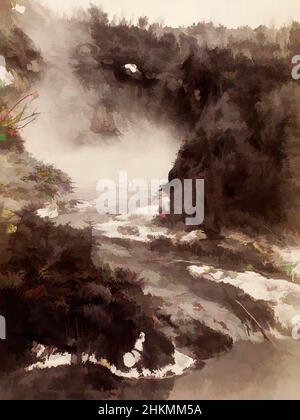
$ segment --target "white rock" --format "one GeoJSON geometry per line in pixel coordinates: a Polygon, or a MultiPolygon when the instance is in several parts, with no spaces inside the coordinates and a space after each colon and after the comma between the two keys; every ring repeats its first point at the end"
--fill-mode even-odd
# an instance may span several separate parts
{"type": "Polygon", "coordinates": [[[16,6],[12,9],[15,10],[17,12],[21,14],[24,14],[26,10],[26,7],[18,4],[16,4],[16,6]]]}
{"type": "Polygon", "coordinates": [[[129,368],[132,368],[136,363],[136,359],[134,354],[130,352],[127,352],[123,357],[123,361],[125,366],[129,368]]]}
{"type": "Polygon", "coordinates": [[[45,361],[40,361],[25,368],[26,371],[31,371],[36,368],[41,369],[51,368],[61,366],[67,365],[71,365],[71,354],[67,353],[55,353],[57,354],[52,354],[46,357],[45,361]]]}
{"type": "Polygon", "coordinates": [[[138,71],[138,66],[137,68],[136,64],[127,64],[123,67],[126,67],[124,68],[130,71],[130,72],[135,73],[138,71]]]}
{"type": "Polygon", "coordinates": [[[45,218],[47,217],[51,219],[57,218],[59,214],[58,212],[58,208],[55,204],[55,206],[50,206],[37,210],[37,215],[41,217],[41,218],[45,218]]]}

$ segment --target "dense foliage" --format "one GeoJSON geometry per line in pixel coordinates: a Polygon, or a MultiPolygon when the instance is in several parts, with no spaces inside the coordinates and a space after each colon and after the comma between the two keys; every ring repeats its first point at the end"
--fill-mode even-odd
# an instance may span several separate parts
{"type": "Polygon", "coordinates": [[[200,23],[188,28],[169,28],[158,25],[149,25],[147,19],[140,19],[138,26],[125,21],[109,22],[107,16],[99,9],[93,6],[85,20],[71,23],[92,36],[89,45],[79,45],[74,54],[75,70],[86,87],[100,88],[99,100],[103,106],[130,119],[141,113],[157,123],[173,123],[184,140],[169,178],[204,178],[206,182],[205,204],[206,208],[205,230],[212,235],[218,234],[223,225],[249,226],[253,229],[263,229],[264,225],[286,227],[297,230],[300,226],[297,215],[299,210],[299,121],[298,112],[300,92],[298,84],[291,76],[291,57],[300,51],[299,24],[295,22],[289,27],[278,29],[269,29],[263,26],[253,30],[248,27],[233,30],[208,24],[200,23]],[[135,71],[128,69],[127,63],[136,65],[135,71]]]}

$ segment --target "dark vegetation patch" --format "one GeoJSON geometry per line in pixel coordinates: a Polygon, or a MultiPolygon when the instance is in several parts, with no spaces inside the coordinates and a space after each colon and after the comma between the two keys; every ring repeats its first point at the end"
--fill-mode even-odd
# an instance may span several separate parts
{"type": "Polygon", "coordinates": [[[173,347],[169,340],[155,329],[155,320],[156,306],[152,300],[144,295],[139,280],[135,274],[121,269],[111,271],[108,267],[96,268],[92,259],[93,238],[91,229],[77,230],[67,226],[57,226],[36,216],[30,211],[24,210],[17,225],[17,232],[10,234],[0,267],[0,304],[2,312],[7,321],[7,339],[1,347],[1,370],[8,370],[16,367],[16,359],[24,362],[34,342],[54,347],[63,352],[67,351],[75,355],[79,364],[83,353],[95,354],[97,358],[105,358],[117,366],[124,368],[123,355],[133,349],[142,330],[147,335],[143,357],[143,366],[152,369],[172,362],[173,347]]]}
{"type": "Polygon", "coordinates": [[[0,386],[1,394],[3,400],[98,400],[121,400],[132,399],[136,400],[141,399],[153,400],[158,399],[167,399],[169,393],[173,387],[174,379],[167,379],[162,381],[140,380],[136,381],[119,378],[112,374],[105,368],[87,363],[83,366],[66,366],[43,370],[34,370],[26,373],[18,371],[9,375],[5,378],[0,386]]]}
{"type": "Polygon", "coordinates": [[[217,332],[204,325],[199,322],[194,321],[194,323],[191,323],[188,330],[185,334],[181,334],[177,337],[176,342],[177,345],[182,348],[187,348],[195,354],[197,358],[197,362],[199,367],[203,367],[203,361],[210,358],[212,354],[219,354],[223,352],[227,351],[233,346],[233,341],[229,335],[222,334],[221,332],[217,332]]]}
{"type": "Polygon", "coordinates": [[[138,26],[124,21],[117,25],[109,22],[106,14],[95,7],[91,7],[85,21],[80,23],[82,30],[87,31],[92,35],[87,55],[74,52],[74,68],[78,76],[87,87],[96,88],[100,82],[110,88],[110,93],[98,98],[103,107],[108,102],[111,109],[129,119],[138,113],[147,113],[147,117],[158,123],[167,123],[177,127],[184,140],[168,179],[205,179],[205,219],[203,227],[210,237],[218,237],[223,227],[234,226],[244,230],[248,226],[257,231],[265,230],[265,225],[280,230],[284,228],[299,230],[299,173],[297,164],[299,145],[299,134],[298,103],[300,92],[291,76],[290,59],[300,49],[299,24],[295,22],[286,30],[278,30],[276,42],[270,30],[263,26],[249,32],[249,28],[241,28],[237,31],[200,23],[191,27],[178,29],[153,25],[140,21],[138,26]],[[136,64],[138,71],[130,74],[124,66],[128,63],[136,64]],[[92,56],[94,65],[87,61],[87,56],[92,56]],[[131,107],[126,106],[130,98],[131,107]]]}

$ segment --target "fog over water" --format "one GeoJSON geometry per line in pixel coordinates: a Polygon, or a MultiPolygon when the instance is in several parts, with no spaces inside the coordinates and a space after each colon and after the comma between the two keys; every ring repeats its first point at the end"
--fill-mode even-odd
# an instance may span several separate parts
{"type": "Polygon", "coordinates": [[[35,156],[47,163],[51,163],[71,176],[76,186],[81,190],[96,190],[96,183],[101,178],[118,179],[119,171],[126,170],[130,179],[141,178],[148,182],[153,178],[166,178],[173,164],[180,145],[180,136],[171,131],[170,127],[162,127],[149,120],[146,115],[136,117],[134,123],[127,123],[118,138],[108,138],[91,132],[91,121],[99,96],[99,92],[85,89],[74,74],[69,62],[69,58],[73,44],[77,39],[61,24],[56,23],[54,32],[50,23],[46,28],[28,26],[27,31],[42,52],[47,64],[46,73],[42,80],[35,87],[39,94],[39,98],[34,101],[34,107],[41,113],[35,122],[27,126],[24,130],[24,135],[27,150],[35,156]]]}

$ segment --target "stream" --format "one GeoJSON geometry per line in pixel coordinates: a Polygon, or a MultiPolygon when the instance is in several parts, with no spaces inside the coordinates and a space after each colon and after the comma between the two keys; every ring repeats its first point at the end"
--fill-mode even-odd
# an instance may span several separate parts
{"type": "Polygon", "coordinates": [[[177,342],[177,350],[188,358],[184,361],[194,360],[196,349],[188,347],[190,331],[199,323],[210,329],[204,338],[206,352],[200,360],[205,360],[205,367],[190,363],[177,369],[181,373],[175,378],[173,387],[168,396],[172,399],[195,399],[300,398],[300,387],[299,341],[291,339],[292,318],[300,313],[300,286],[285,280],[269,279],[250,271],[239,273],[208,265],[190,251],[181,252],[174,244],[192,241],[196,237],[181,230],[171,231],[153,223],[153,217],[144,214],[128,215],[98,215],[95,204],[97,199],[96,182],[102,178],[116,179],[120,170],[127,170],[131,178],[165,178],[172,167],[181,140],[174,138],[168,127],[164,129],[157,127],[145,118],[128,127],[119,142],[113,144],[93,143],[95,139],[91,133],[89,123],[96,100],[95,93],[85,91],[73,73],[70,65],[69,52],[79,37],[83,42],[81,33],[69,33],[62,22],[58,22],[53,32],[50,23],[43,31],[37,26],[27,27],[27,31],[41,50],[47,63],[47,70],[42,80],[34,88],[40,93],[35,105],[41,114],[37,121],[24,129],[24,136],[27,150],[37,158],[53,165],[69,174],[74,183],[75,191],[74,196],[81,201],[76,209],[67,214],[56,214],[55,203],[50,203],[41,215],[48,216],[51,212],[56,223],[68,223],[77,228],[85,227],[87,222],[93,223],[93,233],[97,243],[97,253],[100,259],[112,267],[124,267],[136,272],[143,281],[143,293],[158,297],[163,301],[160,311],[171,319],[173,326],[164,331],[171,339],[177,342]],[[237,295],[247,304],[251,300],[263,313],[266,302],[272,306],[275,315],[274,326],[271,330],[272,343],[266,341],[259,330],[253,331],[243,310],[233,303],[237,295]],[[78,146],[75,140],[81,136],[90,140],[92,144],[78,146]],[[226,351],[222,344],[226,338],[232,339],[233,347],[226,351]],[[158,245],[157,239],[170,240],[171,244],[158,245]]]}

